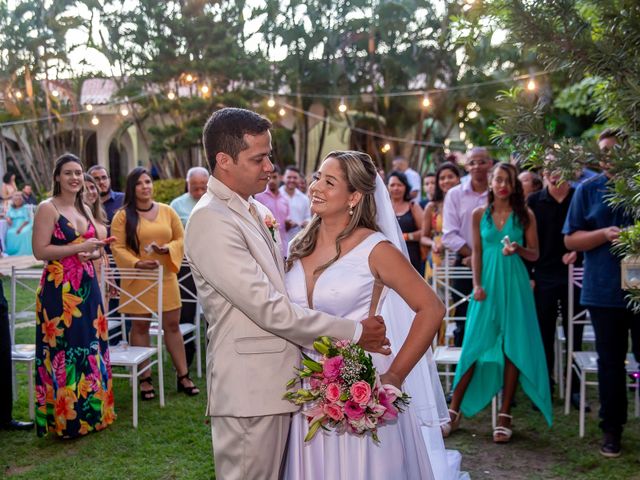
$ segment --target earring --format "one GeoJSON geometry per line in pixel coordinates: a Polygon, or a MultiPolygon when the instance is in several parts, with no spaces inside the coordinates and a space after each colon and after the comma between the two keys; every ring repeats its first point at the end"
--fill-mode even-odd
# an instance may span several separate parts
{"type": "Polygon", "coordinates": [[[348,214],[351,216],[355,213],[354,212],[353,204],[349,204],[348,214]]]}

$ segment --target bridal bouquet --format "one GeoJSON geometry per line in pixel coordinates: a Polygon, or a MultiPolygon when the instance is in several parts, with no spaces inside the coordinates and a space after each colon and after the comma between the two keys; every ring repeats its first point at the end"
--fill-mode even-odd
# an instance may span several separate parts
{"type": "Polygon", "coordinates": [[[337,341],[325,336],[317,339],[314,343],[314,349],[323,357],[319,362],[303,353],[302,368],[296,368],[296,376],[288,382],[286,389],[290,390],[300,383],[300,389],[286,392],[284,398],[296,404],[305,406],[304,414],[309,421],[309,430],[304,441],[310,441],[320,428],[327,430],[331,427],[340,432],[347,432],[360,435],[370,432],[374,441],[378,442],[377,427],[395,419],[409,403],[410,397],[392,385],[383,385],[373,364],[372,357],[356,344],[345,340],[337,341]]]}

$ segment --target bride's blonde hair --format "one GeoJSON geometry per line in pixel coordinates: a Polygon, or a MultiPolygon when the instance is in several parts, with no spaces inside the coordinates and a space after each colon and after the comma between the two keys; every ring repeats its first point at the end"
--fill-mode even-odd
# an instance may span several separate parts
{"type": "MultiPolygon", "coordinates": [[[[334,158],[338,161],[347,183],[348,190],[352,193],[357,191],[362,194],[362,198],[354,207],[347,226],[336,238],[336,256],[326,263],[320,266],[314,271],[314,275],[319,275],[339,258],[341,254],[341,241],[348,237],[354,230],[361,227],[379,231],[376,221],[376,207],[374,197],[376,186],[376,179],[377,173],[375,165],[368,154],[356,151],[332,151],[323,159],[334,158]]],[[[322,220],[318,215],[314,215],[309,223],[293,240],[290,247],[290,252],[286,262],[286,270],[289,271],[295,260],[303,258],[311,254],[316,247],[318,231],[322,220]]]]}

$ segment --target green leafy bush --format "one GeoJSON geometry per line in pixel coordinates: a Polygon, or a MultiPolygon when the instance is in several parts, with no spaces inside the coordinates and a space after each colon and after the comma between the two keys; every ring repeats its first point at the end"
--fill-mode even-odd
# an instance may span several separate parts
{"type": "Polygon", "coordinates": [[[163,203],[169,204],[172,200],[181,195],[185,192],[186,182],[184,179],[163,179],[154,181],[154,200],[163,203]]]}

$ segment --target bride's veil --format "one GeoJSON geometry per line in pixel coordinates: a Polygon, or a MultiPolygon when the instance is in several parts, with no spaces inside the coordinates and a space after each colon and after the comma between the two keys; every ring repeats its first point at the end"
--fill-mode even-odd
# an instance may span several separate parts
{"type": "MultiPolygon", "coordinates": [[[[450,421],[448,409],[433,357],[432,349],[430,348],[407,377],[403,389],[412,397],[411,405],[421,425],[428,427],[438,427],[450,421]]],[[[392,351],[397,352],[406,339],[415,314],[401,297],[391,289],[387,294],[381,310],[387,329],[387,335],[391,342],[392,351]]],[[[375,201],[377,212],[376,219],[378,226],[387,239],[397,247],[408,258],[408,251],[399,225],[396,218],[386,186],[378,174],[376,181],[375,201]]]]}

